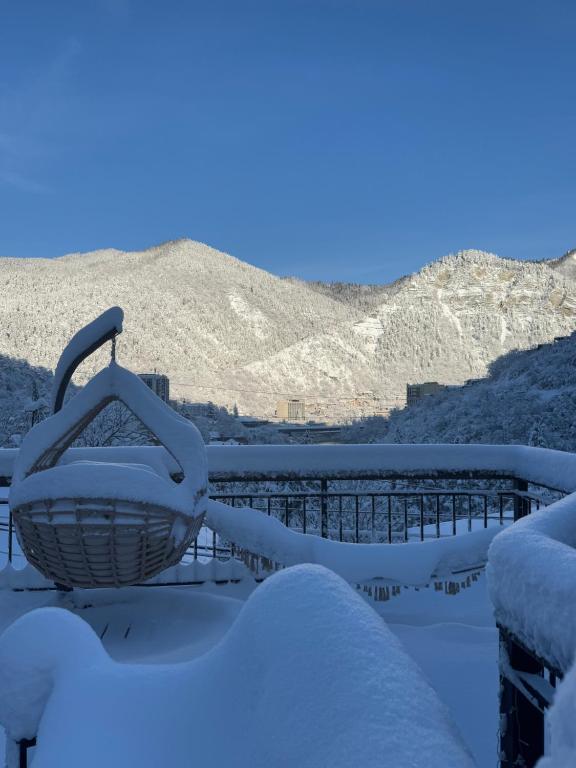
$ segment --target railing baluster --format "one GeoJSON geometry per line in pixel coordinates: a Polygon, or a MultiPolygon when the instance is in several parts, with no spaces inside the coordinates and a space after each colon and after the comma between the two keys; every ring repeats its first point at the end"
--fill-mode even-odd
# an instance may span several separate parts
{"type": "Polygon", "coordinates": [[[8,548],[8,559],[9,563],[12,563],[13,553],[13,519],[11,509],[9,512],[9,525],[8,548]]]}
{"type": "Polygon", "coordinates": [[[407,501],[407,497],[405,496],[403,497],[404,511],[404,541],[407,542],[408,540],[408,522],[407,501]]]}
{"type": "Polygon", "coordinates": [[[328,482],[326,479],[322,479],[320,484],[321,486],[321,510],[320,531],[322,538],[328,538],[328,515],[327,500],[328,482]]]}
{"type": "Polygon", "coordinates": [[[420,494],[419,498],[420,512],[420,541],[424,541],[424,495],[420,494]]]}
{"type": "MultiPolygon", "coordinates": [[[[329,480],[318,481],[320,491],[291,491],[281,489],[280,493],[254,492],[249,485],[246,493],[232,493],[212,494],[212,498],[223,501],[239,509],[248,506],[283,521],[285,525],[306,534],[323,535],[343,541],[360,542],[426,541],[428,535],[440,538],[444,535],[457,535],[473,531],[475,519],[481,520],[485,529],[498,518],[501,525],[508,522],[512,504],[516,514],[525,515],[544,506],[538,494],[528,496],[519,483],[513,488],[441,488],[421,489],[407,483],[400,489],[349,491],[329,490],[329,480]],[[309,526],[308,515],[311,511],[313,516],[309,526]]],[[[238,556],[238,548],[231,543],[223,543],[212,533],[212,541],[207,537],[189,545],[188,558],[238,556]]],[[[15,556],[14,526],[7,512],[2,526],[8,537],[7,555],[11,562],[15,556]]]]}

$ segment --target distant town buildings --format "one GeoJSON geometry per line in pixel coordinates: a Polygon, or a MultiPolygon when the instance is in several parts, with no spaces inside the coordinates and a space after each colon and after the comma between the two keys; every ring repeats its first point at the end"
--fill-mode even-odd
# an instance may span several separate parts
{"type": "Polygon", "coordinates": [[[169,404],[169,393],[170,395],[169,379],[166,375],[160,374],[156,373],[145,373],[139,374],[139,378],[159,397],[165,402],[169,404]]]}
{"type": "Polygon", "coordinates": [[[445,386],[437,382],[427,382],[420,384],[406,384],[406,402],[408,407],[423,397],[434,394],[446,388],[445,386]]]}
{"type": "Polygon", "coordinates": [[[276,408],[276,417],[282,420],[293,421],[304,421],[306,417],[305,401],[300,399],[291,399],[287,400],[278,400],[276,408]]]}

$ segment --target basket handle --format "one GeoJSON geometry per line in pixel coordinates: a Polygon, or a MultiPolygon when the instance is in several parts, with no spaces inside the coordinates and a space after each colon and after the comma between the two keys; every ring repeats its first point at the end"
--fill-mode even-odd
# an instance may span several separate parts
{"type": "Polygon", "coordinates": [[[93,321],[78,331],[72,338],[63,351],[57,364],[52,393],[52,405],[54,414],[61,410],[68,385],[76,369],[84,360],[105,343],[110,340],[114,341],[117,335],[122,332],[123,310],[119,307],[111,307],[100,315],[93,321]]]}

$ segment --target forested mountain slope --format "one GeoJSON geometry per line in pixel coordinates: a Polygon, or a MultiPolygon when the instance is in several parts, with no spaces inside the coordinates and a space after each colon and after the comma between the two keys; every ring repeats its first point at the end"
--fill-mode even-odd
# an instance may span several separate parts
{"type": "Polygon", "coordinates": [[[421,399],[412,406],[392,414],[389,420],[375,419],[358,422],[349,428],[345,436],[350,442],[433,443],[512,443],[532,445],[572,451],[576,450],[576,333],[533,350],[508,353],[493,363],[488,378],[460,387],[453,387],[421,399]]]}
{"type": "MultiPolygon", "coordinates": [[[[324,286],[280,278],[191,240],[178,240],[139,253],[107,250],[52,259],[0,259],[0,354],[53,370],[60,352],[72,333],[109,305],[119,304],[125,309],[125,331],[118,343],[119,361],[137,372],[156,369],[169,375],[174,396],[201,402],[211,401],[230,407],[236,402],[242,414],[272,416],[278,398],[305,397],[308,415],[335,420],[380,411],[404,402],[405,384],[429,380],[454,383],[485,375],[490,362],[510,350],[530,347],[576,329],[576,282],[559,267],[566,261],[535,263],[509,260],[474,250],[437,260],[417,273],[387,286],[324,286]]],[[[79,370],[79,383],[106,360],[105,351],[79,370]]]]}

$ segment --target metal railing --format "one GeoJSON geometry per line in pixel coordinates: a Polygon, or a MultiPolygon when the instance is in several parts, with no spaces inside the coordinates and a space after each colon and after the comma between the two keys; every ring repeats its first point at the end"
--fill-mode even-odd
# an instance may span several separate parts
{"type": "Polygon", "coordinates": [[[524,644],[507,628],[499,625],[499,660],[500,694],[499,704],[500,718],[500,768],[534,767],[543,755],[545,745],[546,711],[553,702],[556,686],[563,676],[563,672],[538,656],[524,644]]]}
{"type": "MultiPolygon", "coordinates": [[[[322,491],[292,490],[286,486],[310,486],[311,483],[275,482],[279,490],[260,492],[257,487],[271,484],[267,481],[245,483],[234,479],[217,483],[219,489],[210,497],[236,508],[249,507],[281,521],[286,527],[303,534],[314,535],[349,543],[403,543],[451,536],[494,525],[506,525],[548,502],[543,493],[556,498],[560,493],[544,489],[528,491],[527,483],[515,480],[513,488],[427,488],[383,490],[371,488],[350,491],[330,489],[330,480],[317,481],[322,491]],[[221,487],[232,484],[235,491],[222,492],[221,487]],[[250,485],[250,491],[237,490],[244,485],[250,485]]],[[[205,527],[185,556],[186,561],[201,559],[228,559],[239,554],[233,542],[227,542],[205,527]]],[[[20,559],[12,518],[7,506],[0,503],[0,552],[11,564],[16,556],[20,559]]],[[[348,483],[366,485],[367,481],[358,482],[357,478],[350,477],[348,483]]],[[[465,481],[457,480],[452,483],[459,487],[465,481]]],[[[347,481],[339,480],[333,483],[342,486],[347,481]]]]}

